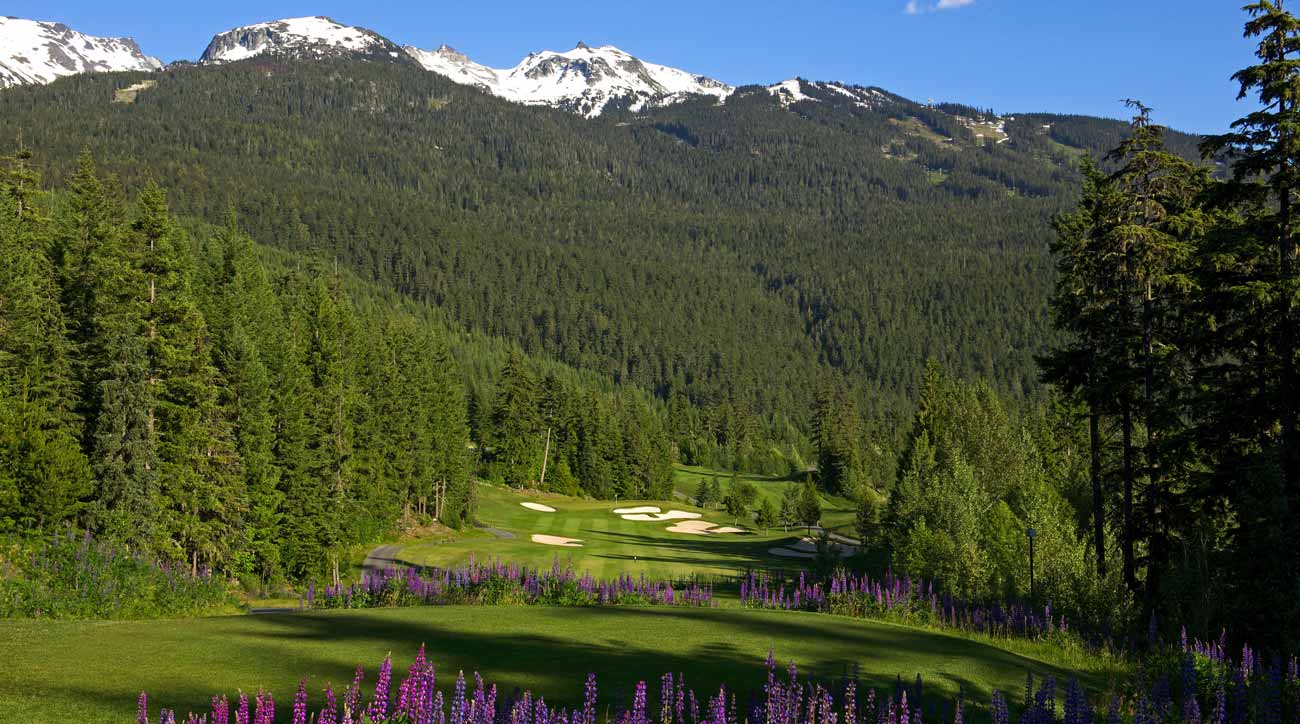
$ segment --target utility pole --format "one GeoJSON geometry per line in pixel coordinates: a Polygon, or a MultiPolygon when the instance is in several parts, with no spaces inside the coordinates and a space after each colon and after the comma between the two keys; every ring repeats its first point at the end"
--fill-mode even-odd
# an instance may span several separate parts
{"type": "Polygon", "coordinates": [[[549,444],[551,433],[551,428],[548,427],[546,433],[546,441],[544,451],[544,455],[540,478],[539,487],[544,488],[545,478],[549,453],[549,444]]]}

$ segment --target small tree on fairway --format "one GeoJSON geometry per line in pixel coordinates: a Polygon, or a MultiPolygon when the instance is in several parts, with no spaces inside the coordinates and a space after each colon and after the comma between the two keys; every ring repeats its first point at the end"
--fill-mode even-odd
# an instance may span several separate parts
{"type": "Polygon", "coordinates": [[[799,513],[798,509],[799,501],[799,491],[795,488],[791,487],[786,489],[783,495],[780,509],[779,516],[783,526],[788,529],[789,524],[799,521],[799,513]]]}
{"type": "Polygon", "coordinates": [[[702,477],[699,482],[695,496],[696,505],[702,508],[707,508],[712,500],[712,489],[708,478],[702,477]]]}
{"type": "Polygon", "coordinates": [[[733,522],[738,522],[742,516],[746,516],[747,512],[744,502],[738,491],[733,489],[729,492],[724,501],[724,505],[727,513],[733,518],[733,522]]]}
{"type": "Polygon", "coordinates": [[[764,530],[765,534],[768,530],[779,522],[779,512],[775,504],[769,496],[764,498],[757,512],[756,525],[764,530]]]}
{"type": "Polygon", "coordinates": [[[815,485],[810,478],[805,483],[798,502],[798,516],[801,523],[807,526],[811,535],[811,528],[819,523],[822,512],[819,496],[815,485]]]}
{"type": "Polygon", "coordinates": [[[721,504],[723,501],[723,495],[721,485],[716,475],[712,477],[710,486],[709,499],[710,504],[721,504]]]}

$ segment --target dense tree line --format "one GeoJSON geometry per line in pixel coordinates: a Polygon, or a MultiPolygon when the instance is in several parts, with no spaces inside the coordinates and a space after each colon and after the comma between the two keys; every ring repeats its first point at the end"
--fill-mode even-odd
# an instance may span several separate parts
{"type": "Polygon", "coordinates": [[[130,198],[116,178],[104,175],[83,155],[65,193],[52,201],[42,190],[29,151],[10,159],[0,184],[0,255],[7,261],[0,273],[0,529],[48,529],[67,520],[170,559],[264,580],[322,572],[348,545],[372,539],[393,525],[405,506],[424,502],[443,521],[456,526],[470,513],[468,438],[463,380],[443,335],[399,309],[361,310],[353,302],[338,272],[267,265],[250,239],[230,225],[190,234],[175,221],[162,188],[148,183],[130,198]]]}
{"type": "Polygon", "coordinates": [[[1069,407],[1042,405],[1026,410],[1005,400],[986,383],[965,381],[930,365],[898,471],[884,502],[870,494],[864,497],[854,525],[867,550],[866,564],[877,572],[892,570],[943,582],[944,589],[967,600],[995,602],[1020,601],[1045,602],[1077,626],[1097,632],[1134,622],[1131,607],[1118,570],[1099,578],[1092,567],[1086,521],[1080,519],[1080,492],[1086,483],[1086,439],[1069,407]],[[1036,530],[1036,590],[1031,590],[1027,530],[1036,530]]]}
{"type": "Polygon", "coordinates": [[[517,352],[510,355],[501,373],[490,415],[479,436],[484,446],[484,474],[516,487],[540,487],[571,495],[584,495],[607,499],[668,499],[672,496],[671,467],[674,460],[662,411],[630,388],[619,394],[603,394],[568,383],[552,373],[539,380],[525,357],[517,352]]]}
{"type": "Polygon", "coordinates": [[[1087,427],[1093,564],[1099,577],[1117,570],[1148,610],[1211,634],[1219,626],[1262,633],[1293,645],[1300,619],[1300,529],[1294,512],[1300,498],[1300,357],[1297,352],[1297,250],[1294,212],[1300,154],[1300,69],[1300,22],[1278,3],[1265,0],[1247,6],[1246,36],[1258,40],[1257,63],[1235,74],[1243,96],[1257,100],[1259,109],[1233,124],[1233,131],[1204,141],[1205,157],[1231,161],[1232,173],[1221,180],[1169,150],[1164,129],[1152,122],[1150,110],[1138,103],[1128,136],[1105,158],[1105,169],[1086,165],[1084,191],[1079,207],[1056,222],[1060,278],[1053,301],[1055,320],[1070,339],[1043,359],[1045,378],[1073,398],[1087,427]]]}

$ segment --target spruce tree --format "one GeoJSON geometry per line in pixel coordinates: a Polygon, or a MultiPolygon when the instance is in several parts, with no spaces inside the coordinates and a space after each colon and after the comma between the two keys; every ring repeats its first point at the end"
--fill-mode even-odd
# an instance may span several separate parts
{"type": "Polygon", "coordinates": [[[526,486],[538,479],[543,451],[541,422],[538,411],[538,399],[534,378],[521,353],[512,352],[501,375],[492,416],[492,433],[493,458],[497,463],[503,482],[516,487],[526,486]]]}

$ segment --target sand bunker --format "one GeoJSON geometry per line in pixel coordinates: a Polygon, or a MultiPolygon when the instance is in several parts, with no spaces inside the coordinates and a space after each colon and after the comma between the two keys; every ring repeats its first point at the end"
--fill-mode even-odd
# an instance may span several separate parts
{"type": "Polygon", "coordinates": [[[661,509],[657,506],[638,506],[640,507],[618,508],[613,510],[612,513],[620,515],[654,513],[659,513],[661,509]]]}
{"type": "Polygon", "coordinates": [[[555,508],[543,504],[532,502],[521,502],[520,505],[531,510],[542,512],[550,513],[557,512],[555,508]]]}
{"type": "Polygon", "coordinates": [[[654,522],[672,520],[687,520],[700,518],[701,514],[697,513],[677,510],[672,510],[662,513],[645,513],[623,514],[621,518],[632,521],[649,521],[654,522]]]}
{"type": "Polygon", "coordinates": [[[733,527],[718,527],[717,524],[708,521],[698,520],[687,520],[666,528],[668,532],[692,534],[697,535],[704,535],[730,533],[742,533],[746,531],[733,527]]]}
{"type": "Polygon", "coordinates": [[[582,539],[574,539],[565,537],[539,534],[534,534],[530,537],[533,542],[548,545],[567,547],[582,547],[582,539]]]}
{"type": "Polygon", "coordinates": [[[710,533],[709,529],[714,527],[716,524],[707,521],[697,520],[687,520],[666,528],[667,532],[682,533],[700,535],[706,535],[710,533]]]}

